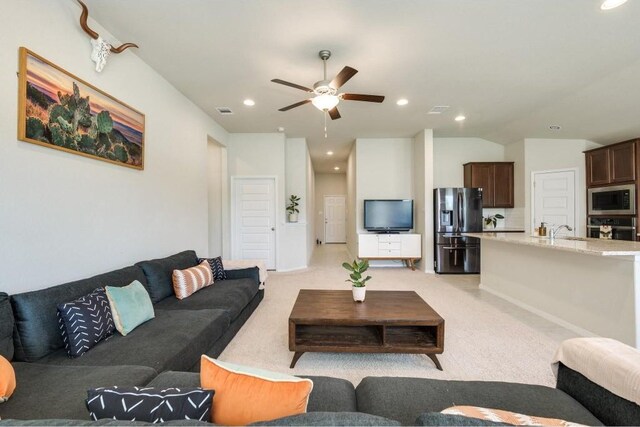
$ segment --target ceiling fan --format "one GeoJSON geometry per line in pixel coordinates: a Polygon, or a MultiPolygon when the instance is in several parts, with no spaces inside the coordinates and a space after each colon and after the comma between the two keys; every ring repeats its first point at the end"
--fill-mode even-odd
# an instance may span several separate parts
{"type": "Polygon", "coordinates": [[[385,96],[359,94],[341,93],[336,92],[359,71],[346,65],[332,80],[327,80],[327,61],[331,56],[330,50],[321,50],[318,56],[322,59],[324,66],[324,78],[313,85],[313,89],[304,86],[278,79],[270,80],[273,82],[305,91],[315,95],[310,98],[279,109],[282,112],[295,108],[308,103],[312,103],[315,107],[329,115],[333,121],[342,117],[336,107],[341,100],[345,100],[371,102],[380,103],[384,101],[385,96]]]}

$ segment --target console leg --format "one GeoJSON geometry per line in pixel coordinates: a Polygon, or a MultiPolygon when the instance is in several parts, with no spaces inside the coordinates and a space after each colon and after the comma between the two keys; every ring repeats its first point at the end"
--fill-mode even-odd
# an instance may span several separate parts
{"type": "Polygon", "coordinates": [[[414,261],[415,260],[411,259],[409,261],[410,269],[411,267],[412,271],[415,271],[416,268],[415,267],[414,261]]]}
{"type": "Polygon", "coordinates": [[[436,366],[438,370],[443,371],[443,369],[440,363],[435,354],[427,354],[428,357],[433,361],[436,366]]]}
{"type": "Polygon", "coordinates": [[[295,366],[297,362],[304,353],[305,352],[295,352],[291,362],[290,369],[293,369],[295,366]]]}

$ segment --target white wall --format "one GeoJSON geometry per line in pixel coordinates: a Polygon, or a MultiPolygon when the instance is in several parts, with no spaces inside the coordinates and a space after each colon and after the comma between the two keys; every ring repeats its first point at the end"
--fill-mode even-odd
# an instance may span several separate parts
{"type": "Polygon", "coordinates": [[[357,158],[357,144],[354,143],[348,158],[346,178],[347,182],[347,205],[346,220],[347,242],[347,248],[352,258],[355,258],[358,254],[358,237],[356,216],[357,214],[357,190],[356,186],[357,176],[357,166],[356,162],[357,158]]]}
{"type": "Polygon", "coordinates": [[[519,141],[505,146],[505,161],[510,161],[514,162],[514,208],[509,210],[509,214],[506,217],[504,226],[509,227],[524,227],[525,221],[525,193],[524,189],[525,181],[525,158],[524,141],[519,141]]]}
{"type": "Polygon", "coordinates": [[[315,238],[316,230],[314,218],[314,213],[316,209],[315,196],[315,173],[307,145],[306,156],[306,193],[308,202],[306,211],[307,225],[307,265],[309,265],[315,248],[315,238]]]}
{"type": "Polygon", "coordinates": [[[524,146],[525,169],[524,174],[524,215],[525,219],[524,224],[527,230],[531,232],[531,173],[537,171],[545,171],[563,169],[578,169],[578,183],[576,187],[577,198],[576,215],[577,219],[576,235],[581,236],[586,235],[586,201],[585,158],[583,151],[601,146],[599,144],[586,140],[554,139],[525,139],[524,146]]]}
{"type": "Polygon", "coordinates": [[[415,232],[422,235],[422,259],[418,265],[419,269],[425,272],[433,273],[434,245],[433,211],[434,170],[436,165],[434,161],[434,156],[435,146],[432,129],[425,129],[415,136],[413,141],[414,153],[413,173],[414,187],[414,206],[416,218],[415,228],[415,232]]]}
{"type": "MultiPolygon", "coordinates": [[[[126,266],[144,259],[169,255],[185,249],[194,249],[201,255],[208,250],[207,186],[207,135],[225,144],[228,133],[135,55],[135,49],[111,57],[103,72],[98,74],[89,58],[91,48],[88,37],[78,26],[79,5],[69,1],[32,0],[3,0],[0,16],[2,39],[0,46],[0,138],[0,268],[0,290],[14,293],[41,288],[126,266]],[[26,47],[144,113],[146,117],[145,170],[139,171],[23,142],[17,140],[17,89],[18,49],[21,45],[26,47]],[[34,268],[34,261],[45,268],[34,268]]],[[[116,40],[95,21],[89,24],[107,40],[116,40]]]]}
{"type": "Polygon", "coordinates": [[[363,232],[363,208],[365,199],[411,199],[413,195],[413,138],[392,138],[372,139],[357,139],[355,144],[357,148],[356,155],[357,168],[356,181],[356,228],[358,232],[363,232]]]}
{"type": "Polygon", "coordinates": [[[207,153],[208,157],[207,162],[208,196],[208,230],[209,242],[207,256],[212,257],[222,255],[223,251],[223,215],[227,208],[223,201],[223,190],[226,186],[226,155],[223,164],[223,152],[224,148],[214,140],[209,140],[207,146],[207,153]],[[223,184],[223,177],[225,181],[223,184]]]}
{"type": "Polygon", "coordinates": [[[433,149],[433,153],[435,160],[433,167],[434,184],[435,188],[452,187],[464,187],[464,175],[463,164],[470,162],[485,162],[504,161],[505,149],[503,145],[479,138],[434,138],[433,149]]]}
{"type": "Polygon", "coordinates": [[[343,173],[316,173],[315,178],[315,237],[325,243],[325,232],[324,221],[325,217],[324,210],[324,197],[332,195],[347,195],[347,176],[343,173]]]}

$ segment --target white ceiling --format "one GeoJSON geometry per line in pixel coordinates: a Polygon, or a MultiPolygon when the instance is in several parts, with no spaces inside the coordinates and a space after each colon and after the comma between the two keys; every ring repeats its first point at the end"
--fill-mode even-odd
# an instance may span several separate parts
{"type": "MultiPolygon", "coordinates": [[[[274,132],[281,125],[289,137],[307,137],[316,171],[331,172],[336,164],[343,168],[352,142],[356,137],[411,137],[423,128],[433,128],[437,137],[474,136],[505,144],[526,138],[585,138],[606,144],[640,136],[640,1],[630,1],[614,11],[600,11],[601,0],[170,0],[86,0],[91,16],[122,41],[139,43],[138,55],[230,132],[274,132]],[[333,51],[327,71],[332,76],[347,64],[360,72],[342,88],[345,92],[387,95],[384,104],[343,101],[338,105],[343,118],[329,123],[329,139],[323,139],[323,114],[309,104],[284,113],[277,109],[306,98],[306,93],[270,82],[274,77],[309,86],[322,78],[322,62],[316,55],[321,48],[333,51]],[[433,105],[451,105],[450,112],[437,117],[425,114],[433,105]],[[219,106],[231,107],[235,114],[223,117],[214,109],[219,106]],[[452,120],[460,112],[468,117],[462,125],[452,120]],[[395,102],[402,97],[409,98],[409,105],[400,108],[395,102]],[[256,105],[250,108],[243,105],[244,98],[255,99],[256,105]],[[549,131],[548,125],[562,125],[562,131],[549,131]],[[334,150],[333,158],[327,159],[326,150],[334,150]]],[[[118,66],[117,58],[112,58],[105,71],[118,66]]]]}

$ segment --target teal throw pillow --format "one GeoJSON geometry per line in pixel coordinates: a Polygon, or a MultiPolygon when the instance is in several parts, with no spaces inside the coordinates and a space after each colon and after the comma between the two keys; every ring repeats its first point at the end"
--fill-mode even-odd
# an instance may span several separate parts
{"type": "Polygon", "coordinates": [[[155,317],[153,306],[149,294],[141,283],[137,280],[124,287],[118,287],[106,286],[105,288],[108,299],[111,306],[112,314],[116,328],[124,337],[138,326],[155,317]]]}

